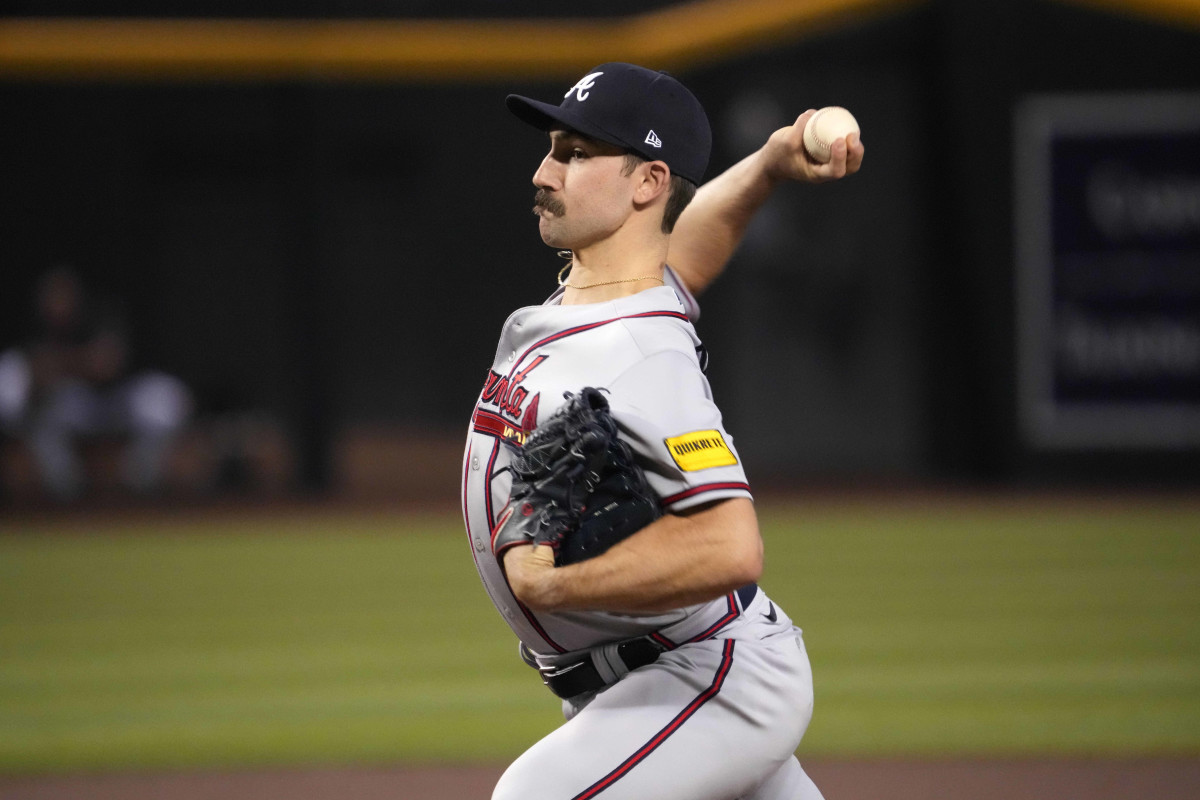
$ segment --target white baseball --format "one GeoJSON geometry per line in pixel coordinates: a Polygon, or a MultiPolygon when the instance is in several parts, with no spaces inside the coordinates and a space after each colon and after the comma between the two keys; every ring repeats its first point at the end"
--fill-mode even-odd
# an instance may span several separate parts
{"type": "Polygon", "coordinates": [[[809,155],[818,163],[827,163],[831,159],[831,145],[839,139],[844,139],[848,134],[861,132],[859,126],[853,115],[846,108],[831,106],[818,109],[808,121],[803,133],[803,144],[809,155]]]}

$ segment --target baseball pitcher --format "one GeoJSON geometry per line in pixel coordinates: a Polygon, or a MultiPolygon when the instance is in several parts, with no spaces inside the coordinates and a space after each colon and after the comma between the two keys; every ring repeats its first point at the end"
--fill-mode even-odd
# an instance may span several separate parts
{"type": "Polygon", "coordinates": [[[535,211],[542,240],[566,258],[554,292],[544,303],[518,309],[508,318],[471,421],[463,465],[463,514],[474,560],[489,597],[519,639],[519,653],[561,703],[567,722],[520,756],[501,777],[492,800],[796,800],[822,797],[793,755],[811,718],[814,685],[801,631],[759,585],[764,552],[743,464],[704,374],[706,355],[693,323],[700,313],[694,297],[720,273],[755,211],[782,180],[822,182],[858,171],[864,152],[856,134],[834,143],[828,164],[806,155],[801,138],[808,112],[753,154],[698,190],[710,157],[711,135],[705,111],[689,90],[668,74],[624,63],[606,63],[589,70],[556,104],[510,95],[506,103],[515,116],[548,135],[548,152],[534,174],[535,211]]]}

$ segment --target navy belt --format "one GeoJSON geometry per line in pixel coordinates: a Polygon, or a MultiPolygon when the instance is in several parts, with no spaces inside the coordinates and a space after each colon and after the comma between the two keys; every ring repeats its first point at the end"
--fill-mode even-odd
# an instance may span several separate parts
{"type": "Polygon", "coordinates": [[[736,591],[737,596],[743,610],[748,607],[755,597],[759,588],[755,582],[742,587],[736,591]]]}
{"type": "MultiPolygon", "coordinates": [[[[554,694],[563,699],[570,699],[589,692],[597,691],[609,685],[590,657],[573,663],[547,668],[540,668],[529,652],[522,645],[521,652],[525,661],[539,670],[544,683],[554,694]]],[[[617,645],[616,654],[629,671],[651,664],[667,649],[647,636],[622,642],[617,645]]],[[[757,584],[751,583],[737,590],[736,594],[743,610],[752,602],[758,590],[757,584]]]]}

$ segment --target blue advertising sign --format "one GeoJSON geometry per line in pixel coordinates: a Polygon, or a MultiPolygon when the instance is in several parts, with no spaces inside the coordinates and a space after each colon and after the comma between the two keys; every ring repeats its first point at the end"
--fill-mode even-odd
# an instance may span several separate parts
{"type": "Polygon", "coordinates": [[[1017,108],[1015,154],[1019,414],[1026,442],[1039,448],[1189,448],[1200,445],[1200,94],[1035,96],[1017,108]]]}

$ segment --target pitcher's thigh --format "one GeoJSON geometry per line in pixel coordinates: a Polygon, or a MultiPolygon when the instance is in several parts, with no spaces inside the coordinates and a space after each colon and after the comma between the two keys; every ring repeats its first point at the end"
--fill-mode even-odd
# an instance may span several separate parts
{"type": "Polygon", "coordinates": [[[631,674],[602,693],[570,721],[534,745],[510,766],[496,787],[492,800],[584,800],[595,797],[607,800],[732,800],[754,789],[791,757],[799,738],[786,714],[763,710],[779,706],[762,700],[761,694],[769,689],[752,647],[716,641],[688,645],[631,674]]]}

